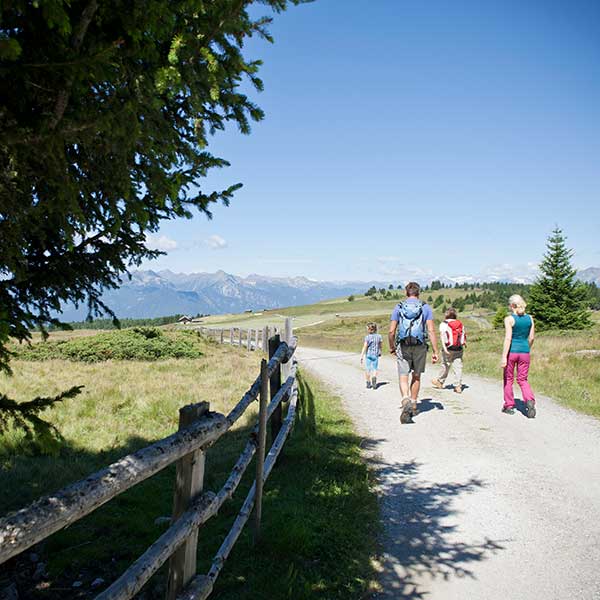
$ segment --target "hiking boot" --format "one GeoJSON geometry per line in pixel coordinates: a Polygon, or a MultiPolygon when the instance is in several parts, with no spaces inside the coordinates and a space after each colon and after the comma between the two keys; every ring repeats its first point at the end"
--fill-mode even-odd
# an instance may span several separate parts
{"type": "Polygon", "coordinates": [[[372,389],[376,389],[377,387],[377,379],[376,377],[372,377],[371,380],[372,389]]]}
{"type": "Polygon", "coordinates": [[[514,407],[510,407],[504,406],[502,409],[502,413],[512,415],[516,412],[515,411],[514,407]]]}
{"type": "Polygon", "coordinates": [[[366,387],[367,389],[371,389],[371,383],[368,379],[366,382],[366,387]]]}
{"type": "Polygon", "coordinates": [[[459,385],[454,387],[454,392],[460,394],[462,393],[463,389],[462,385],[459,385]]]}
{"type": "Polygon", "coordinates": [[[432,383],[432,386],[438,389],[443,389],[444,387],[443,383],[438,379],[433,379],[431,383],[432,383]]]}
{"type": "Polygon", "coordinates": [[[535,402],[531,400],[526,402],[526,416],[529,418],[535,418],[536,414],[535,402]]]}
{"type": "Polygon", "coordinates": [[[402,399],[402,409],[400,417],[400,423],[405,424],[412,423],[412,407],[410,398],[406,397],[402,399]]]}
{"type": "Polygon", "coordinates": [[[412,402],[411,406],[411,410],[412,416],[417,416],[419,411],[418,412],[418,407],[416,402],[412,402]]]}

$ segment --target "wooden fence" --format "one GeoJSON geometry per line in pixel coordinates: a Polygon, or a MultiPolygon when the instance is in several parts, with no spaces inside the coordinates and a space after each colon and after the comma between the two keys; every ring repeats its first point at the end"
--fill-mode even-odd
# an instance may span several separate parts
{"type": "Polygon", "coordinates": [[[209,411],[209,402],[185,406],[180,411],[179,431],[117,461],[108,467],[53,494],[43,497],[25,508],[0,520],[0,565],[6,561],[81,518],[128,489],[176,462],[176,478],[171,526],[114,582],[97,596],[95,600],[125,600],[133,597],[159,568],[168,561],[167,600],[201,600],[209,596],[229,554],[254,508],[255,540],[260,534],[263,486],[270,474],[293,425],[297,404],[296,363],[293,357],[296,345],[288,318],[283,341],[278,334],[268,339],[269,360],[262,359],[260,374],[235,407],[226,415],[209,411]],[[220,438],[242,415],[251,403],[259,398],[259,417],[247,443],[222,488],[216,493],[203,489],[206,449],[220,438]],[[198,528],[217,513],[226,500],[231,499],[255,453],[257,457],[255,480],[229,532],[215,555],[207,574],[196,574],[196,559],[198,528]],[[273,443],[266,453],[266,428],[270,418],[273,443]],[[282,406],[285,402],[288,406],[286,417],[282,418],[282,406]]]}
{"type": "Polygon", "coordinates": [[[268,351],[268,340],[275,335],[282,333],[277,326],[269,325],[262,328],[248,328],[246,329],[238,327],[222,328],[211,328],[202,326],[196,329],[204,335],[221,343],[227,343],[247,348],[249,350],[263,349],[264,353],[268,351]]]}

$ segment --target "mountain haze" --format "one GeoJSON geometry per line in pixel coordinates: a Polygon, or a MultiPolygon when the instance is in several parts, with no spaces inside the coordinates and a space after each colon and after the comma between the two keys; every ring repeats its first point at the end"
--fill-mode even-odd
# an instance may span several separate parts
{"type": "MultiPolygon", "coordinates": [[[[357,281],[317,281],[302,276],[286,278],[265,276],[254,274],[244,277],[236,276],[220,270],[214,273],[177,273],[167,270],[140,270],[132,273],[131,280],[125,281],[119,289],[106,291],[102,299],[120,318],[146,318],[177,314],[215,314],[265,309],[306,304],[363,292],[373,285],[387,288],[390,282],[374,281],[363,282],[357,281]]],[[[532,283],[533,277],[508,277],[495,272],[484,277],[470,276],[443,277],[415,277],[423,285],[429,285],[432,280],[438,280],[447,285],[470,283],[477,281],[505,281],[519,283],[532,283]]],[[[85,309],[67,306],[61,316],[61,320],[72,321],[83,320],[87,314],[85,309]]],[[[600,268],[591,267],[577,274],[582,281],[595,282],[600,285],[600,268]]]]}

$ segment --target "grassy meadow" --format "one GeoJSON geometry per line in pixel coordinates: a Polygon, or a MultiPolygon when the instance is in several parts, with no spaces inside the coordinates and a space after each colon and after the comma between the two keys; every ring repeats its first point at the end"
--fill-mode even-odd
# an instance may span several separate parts
{"type": "MultiPolygon", "coordinates": [[[[10,430],[0,437],[0,516],[22,507],[43,494],[52,492],[105,466],[124,455],[176,431],[179,407],[196,401],[208,400],[213,411],[228,412],[255,379],[262,354],[212,343],[194,336],[198,358],[171,358],[164,360],[100,360],[85,362],[72,358],[54,358],[56,350],[26,350],[12,362],[13,376],[0,375],[0,392],[20,402],[39,395],[50,396],[75,385],[85,385],[84,392],[45,411],[41,416],[57,426],[63,438],[58,456],[45,456],[35,452],[20,431],[10,430]]],[[[223,571],[213,596],[221,598],[359,598],[372,588],[373,571],[371,561],[375,551],[377,507],[357,438],[337,399],[309,378],[301,379],[301,404],[297,424],[265,489],[263,512],[264,531],[259,549],[252,547],[249,529],[243,533],[223,571]]],[[[33,582],[33,567],[27,552],[0,568],[0,584],[16,574],[21,598],[85,598],[95,596],[101,587],[91,591],[91,582],[100,576],[107,584],[116,577],[161,534],[168,524],[154,520],[171,514],[175,467],[171,467],[124,493],[76,523],[52,536],[34,549],[46,566],[46,575],[33,582]],[[82,581],[81,588],[71,588],[74,581],[82,581]]],[[[257,411],[254,404],[237,425],[208,450],[205,489],[219,490],[247,439],[257,411]]],[[[231,524],[252,482],[253,464],[232,501],[224,506],[221,514],[200,530],[199,568],[205,570],[231,524]]],[[[60,349],[73,340],[102,352],[106,343],[97,344],[98,339],[109,334],[76,331],[72,336],[59,334],[50,338],[61,341],[60,349]]],[[[164,568],[140,595],[147,599],[164,597],[164,568]]],[[[91,354],[76,346],[86,359],[91,354]]]]}

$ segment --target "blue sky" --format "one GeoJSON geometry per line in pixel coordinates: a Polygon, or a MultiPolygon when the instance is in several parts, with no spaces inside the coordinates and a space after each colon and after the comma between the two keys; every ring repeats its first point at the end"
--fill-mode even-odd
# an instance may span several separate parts
{"type": "Polygon", "coordinates": [[[400,280],[414,272],[449,275],[484,274],[493,268],[523,273],[540,260],[548,233],[557,223],[566,231],[578,267],[600,266],[600,4],[596,1],[487,1],[318,0],[276,16],[271,30],[276,44],[254,41],[246,47],[247,56],[263,59],[264,93],[252,95],[267,114],[248,137],[233,130],[214,136],[209,150],[231,162],[231,166],[198,183],[206,190],[243,182],[229,208],[216,207],[212,222],[199,215],[192,220],[167,222],[150,241],[170,253],[144,267],[186,272],[224,270],[235,274],[304,275],[319,279],[400,280]]]}

